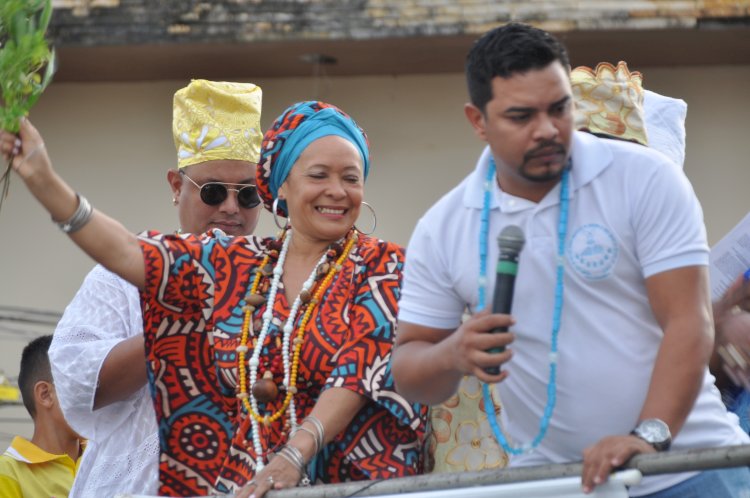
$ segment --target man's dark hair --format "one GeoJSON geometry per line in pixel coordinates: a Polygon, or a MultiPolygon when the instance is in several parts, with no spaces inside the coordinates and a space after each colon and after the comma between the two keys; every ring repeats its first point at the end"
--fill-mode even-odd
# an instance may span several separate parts
{"type": "Polygon", "coordinates": [[[548,32],[522,23],[511,23],[493,29],[477,40],[467,55],[465,69],[469,94],[472,104],[484,112],[487,102],[492,99],[492,81],[493,77],[509,78],[515,73],[522,73],[529,70],[542,69],[557,60],[567,69],[570,65],[568,55],[564,46],[548,32]]]}
{"type": "Polygon", "coordinates": [[[18,383],[23,401],[24,405],[33,419],[36,415],[36,411],[34,395],[34,387],[37,382],[41,381],[52,382],[52,376],[48,353],[52,339],[52,335],[44,335],[33,340],[23,349],[18,379],[18,383]]]}

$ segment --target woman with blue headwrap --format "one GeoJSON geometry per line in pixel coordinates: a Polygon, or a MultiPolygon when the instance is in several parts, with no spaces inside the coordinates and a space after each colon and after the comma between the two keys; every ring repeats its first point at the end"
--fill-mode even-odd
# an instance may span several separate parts
{"type": "Polygon", "coordinates": [[[136,238],[115,221],[87,206],[52,170],[39,134],[25,121],[18,141],[0,132],[0,152],[16,154],[15,169],[55,219],[66,219],[72,239],[94,258],[141,289],[147,361],[160,435],[160,495],[187,496],[237,492],[237,497],[260,496],[269,490],[304,484],[396,477],[420,473],[425,407],[409,404],[395,392],[389,366],[403,263],[403,248],[359,233],[355,225],[364,198],[364,181],[370,171],[367,137],[351,118],[334,106],[318,102],[303,102],[289,107],[265,133],[256,181],[261,199],[283,228],[279,238],[227,237],[221,233],[168,235],[150,232],[136,238]]]}

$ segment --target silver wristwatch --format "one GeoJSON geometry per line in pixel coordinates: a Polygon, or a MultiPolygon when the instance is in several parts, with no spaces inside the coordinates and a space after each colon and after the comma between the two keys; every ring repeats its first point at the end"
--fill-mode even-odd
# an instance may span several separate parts
{"type": "Polygon", "coordinates": [[[668,425],[662,420],[655,418],[642,420],[630,433],[645,441],[654,447],[658,451],[666,451],[670,448],[671,442],[671,434],[668,425]]]}

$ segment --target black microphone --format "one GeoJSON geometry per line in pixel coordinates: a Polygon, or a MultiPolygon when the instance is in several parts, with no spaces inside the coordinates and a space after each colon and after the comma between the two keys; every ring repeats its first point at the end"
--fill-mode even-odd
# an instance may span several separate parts
{"type": "MultiPolygon", "coordinates": [[[[519,255],[525,243],[525,238],[522,230],[517,225],[507,225],[500,233],[498,237],[499,255],[496,271],[496,278],[492,308],[492,313],[503,314],[510,314],[512,306],[515,279],[517,274],[519,255]]],[[[495,375],[501,371],[499,366],[484,368],[487,373],[495,375]]],[[[508,327],[499,327],[492,330],[491,333],[508,332],[508,327]]],[[[504,347],[491,348],[488,352],[495,353],[505,351],[504,347]]]]}

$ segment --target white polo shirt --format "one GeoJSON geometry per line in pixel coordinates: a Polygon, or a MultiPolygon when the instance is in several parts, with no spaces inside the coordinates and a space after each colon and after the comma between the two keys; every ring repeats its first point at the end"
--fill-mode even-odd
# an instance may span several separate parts
{"type": "MultiPolygon", "coordinates": [[[[557,401],[546,438],[534,452],[514,458],[512,465],[538,465],[582,460],[582,450],[608,435],[628,434],[636,424],[648,390],[651,373],[663,334],[651,311],[644,280],[657,273],[681,267],[708,264],[708,250],[701,209],[690,184],[680,169],[664,156],[639,145],[574,132],[572,148],[569,217],[565,247],[564,301],[559,339],[557,401]]],[[[512,313],[516,319],[514,357],[506,367],[510,377],[497,386],[503,405],[503,424],[515,445],[530,442],[539,433],[539,421],[546,403],[558,240],[559,184],[538,203],[508,195],[493,182],[489,233],[487,301],[490,305],[498,255],[497,236],[503,227],[513,223],[523,229],[527,241],[520,256],[512,313]]],[[[479,159],[475,171],[437,203],[419,221],[408,247],[398,320],[435,328],[456,329],[466,305],[473,311],[477,305],[480,220],[489,155],[488,147],[479,159]]],[[[672,444],[674,449],[741,444],[750,441],[726,410],[706,368],[702,389],[691,414],[672,444]]],[[[648,477],[632,494],[648,494],[670,486],[695,474],[648,477]]]]}

